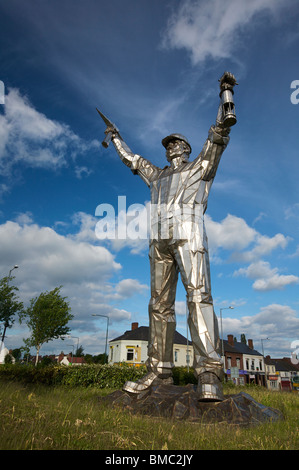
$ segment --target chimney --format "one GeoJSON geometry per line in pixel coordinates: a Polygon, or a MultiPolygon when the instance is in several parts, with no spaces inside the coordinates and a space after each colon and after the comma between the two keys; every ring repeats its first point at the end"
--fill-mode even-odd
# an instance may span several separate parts
{"type": "Polygon", "coordinates": [[[131,330],[134,330],[138,328],[138,322],[133,322],[131,325],[131,330]]]}
{"type": "Polygon", "coordinates": [[[253,346],[253,340],[252,339],[248,339],[248,347],[252,349],[254,349],[253,346]]]}
{"type": "Polygon", "coordinates": [[[229,334],[231,335],[227,335],[228,341],[228,343],[232,346],[234,346],[234,339],[233,335],[229,334]]]}

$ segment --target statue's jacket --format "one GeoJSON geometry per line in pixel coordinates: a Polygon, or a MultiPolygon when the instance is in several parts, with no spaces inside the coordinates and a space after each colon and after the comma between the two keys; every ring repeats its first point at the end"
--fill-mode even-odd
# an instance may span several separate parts
{"type": "Polygon", "coordinates": [[[200,155],[191,162],[183,160],[177,167],[167,166],[162,169],[154,165],[150,161],[131,151],[120,137],[116,136],[113,140],[114,145],[121,159],[134,173],[140,176],[150,189],[151,193],[151,212],[150,216],[151,224],[150,240],[166,239],[170,243],[180,243],[187,240],[191,249],[193,243],[196,250],[207,251],[207,240],[203,216],[206,210],[209,192],[213,181],[223,152],[229,142],[228,129],[212,126],[200,155]]]}

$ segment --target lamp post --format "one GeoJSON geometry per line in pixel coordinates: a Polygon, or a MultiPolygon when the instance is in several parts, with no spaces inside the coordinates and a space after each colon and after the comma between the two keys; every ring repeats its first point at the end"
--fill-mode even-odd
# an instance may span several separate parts
{"type": "Polygon", "coordinates": [[[222,343],[221,350],[222,348],[221,354],[222,352],[222,357],[224,357],[224,353],[223,336],[223,331],[222,314],[222,310],[229,309],[234,309],[234,307],[230,306],[225,308],[220,308],[220,315],[221,331],[221,345],[222,343]]]}
{"type": "Polygon", "coordinates": [[[72,339],[73,338],[78,340],[77,343],[77,351],[78,353],[79,343],[79,337],[75,337],[71,335],[67,335],[68,338],[72,339]]]}
{"type": "Polygon", "coordinates": [[[267,340],[270,340],[268,337],[264,339],[261,339],[262,350],[263,358],[264,356],[264,349],[263,342],[267,340]]]}
{"type": "Polygon", "coordinates": [[[187,349],[186,354],[187,370],[189,374],[189,366],[190,360],[189,351],[189,347],[188,330],[188,306],[186,301],[186,324],[187,340],[187,349]]]}
{"type": "Polygon", "coordinates": [[[92,316],[98,316],[103,317],[107,319],[107,325],[106,334],[105,351],[105,356],[107,359],[107,364],[108,362],[107,348],[108,336],[109,319],[110,318],[106,315],[96,314],[92,314],[92,316]]]}
{"type": "Polygon", "coordinates": [[[10,281],[11,278],[11,273],[13,270],[18,268],[20,266],[16,265],[9,271],[9,276],[8,277],[10,281]]]}
{"type": "Polygon", "coordinates": [[[67,345],[72,347],[71,363],[73,366],[73,362],[74,350],[74,345],[72,344],[67,344],[67,345]]]}

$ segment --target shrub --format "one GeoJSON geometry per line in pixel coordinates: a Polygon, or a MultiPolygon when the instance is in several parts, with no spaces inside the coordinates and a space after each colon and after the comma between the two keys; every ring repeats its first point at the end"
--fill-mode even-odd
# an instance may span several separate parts
{"type": "Polygon", "coordinates": [[[187,367],[175,367],[173,370],[173,374],[174,384],[183,386],[191,383],[192,384],[197,384],[197,380],[195,376],[194,375],[194,370],[193,368],[189,368],[189,372],[187,367]]]}
{"type": "Polygon", "coordinates": [[[82,386],[86,387],[95,385],[101,388],[121,388],[124,383],[128,380],[136,381],[146,373],[145,367],[141,367],[137,368],[126,365],[94,365],[72,366],[40,366],[12,364],[8,364],[0,366],[0,377],[5,379],[22,381],[26,383],[40,383],[50,385],[55,385],[82,386]]]}
{"type": "MultiPolygon", "coordinates": [[[[130,365],[123,363],[121,364],[107,365],[95,364],[89,365],[75,366],[41,365],[36,366],[29,364],[6,364],[0,366],[0,378],[11,380],[16,380],[28,383],[40,383],[50,385],[83,386],[83,387],[96,386],[100,388],[121,388],[126,381],[136,381],[145,375],[147,371],[145,366],[137,367],[128,366],[130,365]]],[[[187,367],[178,367],[173,369],[174,385],[185,385],[189,383],[196,383],[192,367],[188,372],[187,367]]]]}

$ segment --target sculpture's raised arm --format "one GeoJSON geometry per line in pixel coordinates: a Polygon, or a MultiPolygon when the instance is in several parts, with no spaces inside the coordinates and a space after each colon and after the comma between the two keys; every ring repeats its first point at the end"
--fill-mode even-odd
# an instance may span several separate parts
{"type": "Polygon", "coordinates": [[[199,155],[196,160],[200,163],[203,168],[203,180],[209,181],[214,178],[223,152],[228,144],[229,140],[230,127],[236,123],[236,118],[233,97],[233,86],[237,83],[234,75],[226,71],[219,80],[220,84],[220,96],[221,100],[219,106],[215,125],[212,125],[209,131],[208,137],[205,143],[202,151],[199,155]]]}
{"type": "Polygon", "coordinates": [[[97,110],[106,124],[107,126],[105,133],[106,136],[102,144],[105,148],[107,148],[111,140],[120,158],[124,164],[130,168],[133,174],[137,174],[143,179],[145,183],[149,186],[154,176],[155,176],[162,170],[157,167],[147,160],[139,155],[132,152],[122,138],[116,125],[112,123],[109,119],[98,110],[97,110]]]}

